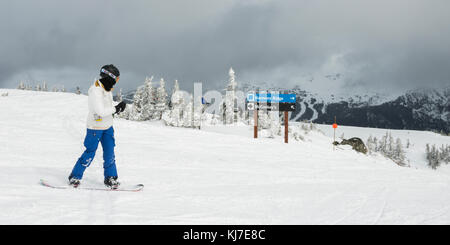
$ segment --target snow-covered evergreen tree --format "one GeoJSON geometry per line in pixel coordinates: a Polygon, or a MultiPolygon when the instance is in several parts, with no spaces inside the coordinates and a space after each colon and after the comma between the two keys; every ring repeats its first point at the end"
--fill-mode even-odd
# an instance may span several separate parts
{"type": "Polygon", "coordinates": [[[393,158],[395,162],[399,165],[403,165],[402,166],[406,164],[405,162],[406,158],[405,155],[405,151],[404,151],[402,143],[400,138],[397,138],[395,145],[394,153],[393,158]]]}
{"type": "Polygon", "coordinates": [[[373,140],[373,146],[374,152],[378,150],[378,145],[379,145],[377,137],[374,137],[373,140]]]}
{"type": "Polygon", "coordinates": [[[123,101],[123,96],[122,89],[121,87],[117,95],[117,101],[119,102],[123,101]]]}
{"type": "Polygon", "coordinates": [[[269,138],[273,138],[277,135],[280,136],[282,132],[281,121],[279,114],[277,111],[271,111],[267,113],[268,117],[268,122],[270,123],[269,130],[269,138]]]}
{"type": "Polygon", "coordinates": [[[395,157],[394,148],[395,150],[395,144],[394,139],[389,131],[388,139],[388,143],[386,152],[386,156],[387,156],[392,159],[393,158],[395,157]]]}
{"type": "Polygon", "coordinates": [[[131,116],[133,109],[132,110],[133,105],[127,104],[127,106],[126,106],[124,111],[119,114],[118,115],[119,118],[128,119],[126,120],[131,120],[131,116]]]}
{"type": "Polygon", "coordinates": [[[369,153],[372,154],[377,152],[386,157],[390,159],[399,165],[404,166],[406,163],[406,159],[405,152],[401,141],[398,137],[395,141],[390,132],[386,132],[386,133],[379,141],[375,136],[373,139],[371,135],[368,139],[366,147],[367,147],[369,153]]]}
{"type": "Polygon", "coordinates": [[[229,82],[226,89],[225,90],[225,96],[223,104],[222,109],[223,120],[224,124],[233,124],[235,120],[238,115],[235,111],[236,106],[235,106],[237,98],[236,97],[236,92],[237,84],[235,78],[235,74],[234,70],[230,67],[229,74],[229,82]]]}
{"type": "Polygon", "coordinates": [[[445,150],[445,154],[444,161],[447,165],[448,164],[450,163],[450,146],[446,146],[445,150]]]}
{"type": "Polygon", "coordinates": [[[143,110],[141,114],[141,116],[139,120],[143,121],[144,120],[149,120],[153,119],[153,116],[155,112],[155,93],[156,95],[155,89],[153,86],[153,76],[150,78],[146,78],[145,85],[144,83],[145,88],[144,91],[143,110]]]}
{"type": "Polygon", "coordinates": [[[48,86],[45,80],[44,82],[43,80],[42,91],[48,91],[48,86]]]}
{"type": "Polygon", "coordinates": [[[23,81],[20,81],[19,85],[18,85],[17,89],[24,90],[26,89],[26,87],[23,81]]]}
{"type": "Polygon", "coordinates": [[[182,123],[183,127],[192,127],[193,125],[193,112],[194,114],[193,107],[193,95],[190,95],[190,99],[189,101],[185,101],[182,113],[182,123]]]}
{"type": "Polygon", "coordinates": [[[271,126],[272,125],[271,120],[272,120],[269,115],[269,112],[265,110],[259,110],[257,111],[258,115],[258,129],[269,129],[271,126]]]}
{"type": "Polygon", "coordinates": [[[372,136],[371,134],[367,140],[366,145],[366,146],[369,153],[370,154],[376,151],[376,150],[373,137],[372,136]]]}
{"type": "Polygon", "coordinates": [[[439,148],[434,145],[430,147],[430,145],[426,143],[426,158],[428,162],[428,164],[431,168],[435,169],[440,166],[441,162],[446,164],[450,163],[450,146],[446,145],[446,146],[442,145],[439,148]]]}
{"type": "Polygon", "coordinates": [[[132,110],[130,114],[130,119],[133,120],[143,121],[152,119],[154,111],[154,105],[153,101],[154,89],[152,85],[153,76],[151,77],[146,77],[144,85],[139,86],[134,96],[132,110]]]}
{"type": "Polygon", "coordinates": [[[162,116],[162,120],[166,123],[164,124],[177,127],[179,127],[183,126],[183,115],[185,104],[183,91],[180,91],[178,80],[175,80],[174,86],[172,90],[172,94],[170,100],[170,109],[164,112],[162,116]]]}
{"type": "Polygon", "coordinates": [[[157,88],[156,92],[155,103],[155,107],[153,117],[153,119],[157,119],[158,120],[162,119],[162,116],[165,110],[166,111],[168,109],[168,105],[167,100],[168,95],[165,89],[165,82],[163,78],[162,77],[160,81],[160,86],[157,88]]]}
{"type": "Polygon", "coordinates": [[[143,110],[144,96],[145,85],[142,85],[138,87],[134,95],[133,100],[132,111],[130,114],[129,119],[132,120],[139,120],[141,114],[143,110]]]}
{"type": "Polygon", "coordinates": [[[435,169],[440,165],[439,160],[439,154],[438,150],[437,150],[435,145],[434,144],[431,148],[430,165],[433,169],[435,169]]]}
{"type": "Polygon", "coordinates": [[[180,91],[178,80],[175,80],[173,89],[172,90],[172,94],[170,100],[170,107],[173,108],[175,104],[176,105],[182,103],[182,96],[179,95],[179,91],[180,91]]]}
{"type": "Polygon", "coordinates": [[[193,110],[193,123],[192,127],[199,128],[200,130],[201,125],[203,112],[204,110],[204,106],[202,103],[202,98],[201,96],[197,96],[197,97],[192,96],[192,102],[194,107],[193,110]]]}

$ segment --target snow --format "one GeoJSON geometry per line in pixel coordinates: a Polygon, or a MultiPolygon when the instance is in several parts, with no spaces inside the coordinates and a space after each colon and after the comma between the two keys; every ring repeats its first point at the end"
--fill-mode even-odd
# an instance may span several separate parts
{"type": "MultiPolygon", "coordinates": [[[[39,179],[43,178],[55,184],[63,185],[75,162],[83,150],[82,143],[86,132],[87,96],[68,93],[23,91],[0,89],[0,94],[8,92],[8,96],[0,97],[0,206],[0,224],[450,224],[450,173],[445,166],[434,171],[426,167],[400,167],[380,156],[367,156],[345,148],[333,150],[328,125],[320,126],[326,135],[316,131],[305,134],[305,141],[292,141],[284,145],[282,137],[253,139],[252,127],[241,125],[232,126],[204,126],[202,130],[167,127],[159,122],[135,122],[115,118],[116,154],[120,181],[124,184],[144,183],[145,187],[142,192],[135,193],[90,191],[73,189],[59,190],[39,186],[39,179]]],[[[427,132],[391,130],[394,137],[409,138],[419,151],[427,143],[449,143],[449,139],[427,132]]],[[[100,145],[98,153],[81,184],[102,185],[103,175],[100,145]]],[[[339,127],[337,135],[368,137],[382,135],[387,130],[339,127]]],[[[412,150],[408,153],[413,160],[425,157],[418,151],[416,156],[412,150]]]]}
{"type": "MultiPolygon", "coordinates": [[[[430,146],[434,144],[438,147],[442,145],[450,145],[450,137],[427,131],[405,130],[400,130],[376,128],[371,128],[348,126],[338,126],[336,133],[336,140],[341,142],[340,136],[344,133],[344,138],[359,137],[366,143],[369,136],[375,137],[380,140],[387,132],[391,134],[394,139],[400,138],[405,151],[406,151],[406,156],[410,163],[411,167],[417,168],[428,169],[427,163],[425,155],[426,143],[430,144],[430,146]],[[410,147],[406,149],[406,146],[408,139],[410,143],[410,147]]],[[[317,127],[329,137],[333,137],[333,128],[329,125],[317,124],[317,127]]],[[[444,164],[441,168],[450,170],[444,164]]]]}

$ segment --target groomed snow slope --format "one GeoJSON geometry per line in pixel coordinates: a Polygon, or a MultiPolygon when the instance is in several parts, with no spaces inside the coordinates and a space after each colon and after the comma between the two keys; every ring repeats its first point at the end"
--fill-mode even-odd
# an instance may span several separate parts
{"type": "MultiPolygon", "coordinates": [[[[65,184],[67,176],[83,150],[87,104],[87,96],[64,93],[36,92],[0,89],[0,93],[9,92],[8,96],[0,98],[0,220],[0,224],[450,224],[450,175],[444,171],[400,167],[381,157],[366,156],[347,149],[332,150],[330,138],[317,132],[308,134],[306,142],[291,141],[287,146],[281,139],[252,139],[252,128],[236,127],[235,134],[228,134],[219,128],[208,127],[202,131],[190,129],[166,127],[159,123],[133,122],[119,119],[115,119],[116,145],[116,157],[120,179],[123,184],[144,183],[144,192],[133,193],[90,191],[73,189],[65,190],[50,189],[39,185],[39,179],[44,178],[57,184],[65,184]]],[[[83,180],[84,185],[102,185],[101,145],[95,160],[87,171],[83,180]]]]}

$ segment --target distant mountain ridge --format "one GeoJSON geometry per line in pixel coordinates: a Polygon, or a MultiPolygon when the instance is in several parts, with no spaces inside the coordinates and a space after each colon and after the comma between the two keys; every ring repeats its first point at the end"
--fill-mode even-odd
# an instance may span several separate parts
{"type": "MultiPolygon", "coordinates": [[[[334,122],[334,116],[336,116],[338,124],[352,126],[398,129],[425,130],[450,133],[450,86],[443,89],[421,89],[411,90],[399,96],[389,96],[377,93],[361,95],[345,96],[336,95],[324,96],[309,92],[298,87],[287,89],[273,86],[266,89],[268,91],[282,91],[290,93],[295,93],[297,96],[297,109],[293,112],[290,117],[292,121],[311,121],[317,123],[323,123],[330,124],[334,122]]],[[[135,91],[129,91],[122,96],[127,103],[132,103],[135,91]]],[[[245,84],[238,89],[246,92],[251,91],[255,91],[258,87],[249,84],[245,84]]]]}
{"type": "Polygon", "coordinates": [[[333,123],[336,115],[338,124],[353,126],[398,129],[423,130],[427,130],[450,133],[450,87],[442,90],[430,89],[409,91],[402,95],[396,98],[390,99],[378,95],[370,96],[354,96],[346,99],[330,100],[320,100],[314,99],[314,96],[307,93],[303,95],[299,95],[295,90],[291,92],[297,93],[297,110],[293,113],[292,117],[295,121],[308,120],[318,123],[333,123]]]}

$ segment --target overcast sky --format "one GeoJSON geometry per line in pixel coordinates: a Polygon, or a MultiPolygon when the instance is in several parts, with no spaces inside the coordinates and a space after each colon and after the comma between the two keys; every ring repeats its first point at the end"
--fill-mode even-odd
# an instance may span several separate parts
{"type": "Polygon", "coordinates": [[[374,92],[399,91],[424,86],[442,87],[450,85],[450,1],[446,0],[322,0],[148,0],[106,1],[92,0],[0,0],[0,87],[16,87],[20,80],[35,81],[46,80],[50,86],[63,85],[70,89],[79,86],[86,90],[98,74],[101,65],[112,63],[119,67],[122,74],[118,87],[128,91],[143,83],[145,76],[154,76],[157,82],[163,76],[170,87],[176,78],[183,89],[190,90],[193,82],[203,82],[206,88],[223,88],[228,77],[228,69],[233,66],[238,82],[271,83],[286,87],[298,85],[306,90],[324,92],[353,90],[374,92]],[[336,81],[325,76],[341,74],[336,81]]]}

